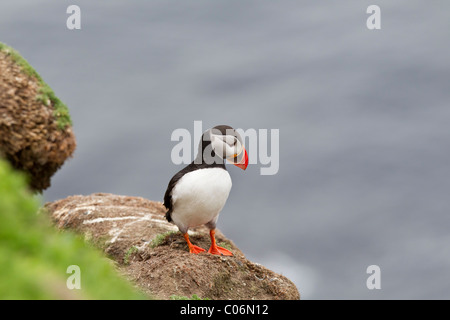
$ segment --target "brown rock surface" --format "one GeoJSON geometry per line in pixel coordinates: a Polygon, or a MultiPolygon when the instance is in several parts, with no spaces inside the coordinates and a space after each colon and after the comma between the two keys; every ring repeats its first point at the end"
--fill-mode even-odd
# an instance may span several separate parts
{"type": "Polygon", "coordinates": [[[41,90],[45,89],[47,94],[57,99],[47,85],[43,88],[43,83],[35,71],[22,60],[18,64],[16,59],[18,54],[3,44],[0,51],[0,156],[5,158],[17,169],[27,172],[30,178],[30,185],[32,189],[42,191],[50,186],[50,178],[62,165],[66,159],[72,155],[76,145],[75,139],[70,125],[62,127],[57,118],[52,99],[44,101],[38,97],[48,97],[42,94],[41,90]]]}
{"type": "MultiPolygon", "coordinates": [[[[219,230],[216,234],[217,242],[222,246],[226,246],[234,253],[233,257],[218,256],[205,253],[197,255],[189,253],[183,237],[174,225],[166,221],[164,215],[166,211],[162,203],[141,198],[98,193],[87,196],[73,196],[45,205],[58,227],[65,229],[72,229],[82,234],[117,262],[118,267],[123,274],[146,292],[161,299],[167,299],[174,295],[190,297],[194,294],[202,298],[219,299],[300,299],[299,292],[295,286],[289,279],[247,259],[231,240],[227,239],[219,230]]],[[[204,227],[199,227],[192,230],[190,236],[193,243],[208,250],[210,242],[208,230],[204,227]]]]}

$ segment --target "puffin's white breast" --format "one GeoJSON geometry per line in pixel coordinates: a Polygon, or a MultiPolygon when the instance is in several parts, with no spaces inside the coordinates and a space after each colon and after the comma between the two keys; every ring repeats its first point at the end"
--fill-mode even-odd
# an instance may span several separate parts
{"type": "Polygon", "coordinates": [[[177,183],[172,191],[173,211],[171,217],[176,225],[186,227],[191,227],[206,224],[217,216],[220,212],[225,204],[232,186],[231,178],[228,172],[221,168],[206,168],[192,171],[184,175],[177,183]]]}

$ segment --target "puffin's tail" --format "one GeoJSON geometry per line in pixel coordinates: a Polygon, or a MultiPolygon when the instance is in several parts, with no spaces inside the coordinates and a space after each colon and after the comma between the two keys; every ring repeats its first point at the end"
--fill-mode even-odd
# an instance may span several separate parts
{"type": "Polygon", "coordinates": [[[172,202],[172,198],[169,192],[166,192],[163,203],[164,207],[168,210],[167,211],[165,215],[165,216],[168,222],[172,222],[171,214],[172,212],[173,207],[172,202]]]}

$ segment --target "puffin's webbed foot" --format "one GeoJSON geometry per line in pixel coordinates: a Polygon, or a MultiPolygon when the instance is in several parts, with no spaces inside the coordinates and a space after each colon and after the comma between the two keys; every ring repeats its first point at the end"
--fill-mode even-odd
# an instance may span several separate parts
{"type": "Polygon", "coordinates": [[[220,247],[216,245],[217,246],[211,246],[208,251],[208,253],[217,255],[232,256],[234,255],[228,250],[222,247],[220,247]]]}
{"type": "Polygon", "coordinates": [[[215,229],[211,229],[213,230],[210,230],[211,243],[211,247],[209,248],[208,253],[217,255],[232,256],[233,256],[232,252],[222,247],[220,247],[216,245],[215,236],[215,229]]]}
{"type": "Polygon", "coordinates": [[[189,252],[191,253],[198,254],[202,252],[205,252],[206,250],[198,246],[194,245],[190,242],[189,237],[187,233],[186,234],[185,232],[184,237],[187,243],[189,248],[189,252]]]}
{"type": "Polygon", "coordinates": [[[191,245],[189,248],[189,252],[191,253],[198,254],[204,252],[206,252],[206,250],[200,247],[195,245],[191,245]]]}

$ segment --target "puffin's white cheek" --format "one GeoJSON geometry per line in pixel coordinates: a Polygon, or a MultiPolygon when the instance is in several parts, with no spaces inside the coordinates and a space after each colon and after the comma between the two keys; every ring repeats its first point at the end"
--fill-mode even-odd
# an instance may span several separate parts
{"type": "Polygon", "coordinates": [[[234,153],[235,151],[235,155],[238,155],[242,153],[243,149],[244,148],[242,143],[238,140],[236,140],[235,148],[234,153]]]}
{"type": "Polygon", "coordinates": [[[211,144],[214,151],[217,155],[223,158],[224,158],[224,154],[226,154],[225,144],[219,139],[214,137],[212,140],[211,144]]]}
{"type": "Polygon", "coordinates": [[[227,144],[225,148],[226,148],[226,157],[229,158],[234,158],[234,157],[236,154],[236,148],[232,147],[231,147],[227,144]]]}

